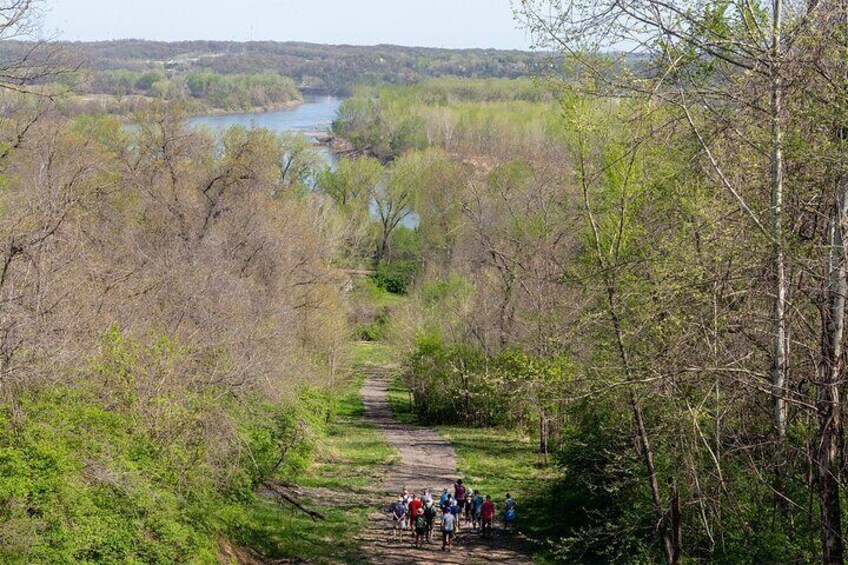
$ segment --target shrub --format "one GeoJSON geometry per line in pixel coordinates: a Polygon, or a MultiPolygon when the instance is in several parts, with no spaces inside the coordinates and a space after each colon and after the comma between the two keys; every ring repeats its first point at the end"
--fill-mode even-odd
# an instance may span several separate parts
{"type": "Polygon", "coordinates": [[[401,260],[397,261],[383,261],[380,263],[372,277],[378,287],[395,294],[405,294],[417,274],[419,269],[419,265],[418,261],[410,260],[401,260]]]}

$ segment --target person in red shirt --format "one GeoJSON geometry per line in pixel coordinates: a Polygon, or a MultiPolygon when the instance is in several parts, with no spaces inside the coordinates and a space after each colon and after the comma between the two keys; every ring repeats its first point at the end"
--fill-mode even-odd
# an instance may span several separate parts
{"type": "Polygon", "coordinates": [[[455,492],[455,498],[457,501],[459,508],[459,514],[462,515],[465,503],[466,496],[467,490],[463,483],[463,479],[458,479],[454,486],[455,492]]]}
{"type": "Polygon", "coordinates": [[[411,500],[409,503],[409,515],[413,517],[410,523],[410,530],[414,530],[414,523],[415,519],[418,515],[418,510],[423,508],[423,503],[421,499],[417,498],[414,492],[411,496],[411,500]]]}
{"type": "Polygon", "coordinates": [[[491,536],[492,526],[492,522],[496,512],[495,506],[491,499],[491,495],[487,495],[486,498],[481,507],[482,534],[485,538],[491,536]]]}

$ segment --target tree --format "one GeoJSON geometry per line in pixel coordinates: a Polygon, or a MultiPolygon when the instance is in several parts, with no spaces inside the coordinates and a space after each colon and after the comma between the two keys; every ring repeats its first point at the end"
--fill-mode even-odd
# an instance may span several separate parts
{"type": "Polygon", "coordinates": [[[367,214],[368,205],[378,186],[384,174],[383,167],[380,162],[373,158],[365,157],[354,159],[340,159],[336,170],[327,169],[318,178],[317,185],[320,190],[331,197],[337,206],[356,215],[367,214]]]}
{"type": "Polygon", "coordinates": [[[373,195],[373,205],[379,224],[379,231],[376,251],[373,264],[378,265],[382,260],[391,258],[391,239],[395,230],[401,223],[412,215],[415,190],[418,183],[422,164],[420,155],[412,153],[395,161],[390,168],[388,177],[377,187],[373,195]]]}
{"type": "MultiPolygon", "coordinates": [[[[774,458],[760,463],[772,470],[776,505],[785,516],[790,503],[786,474],[790,464],[786,436],[792,416],[791,405],[802,411],[810,405],[797,391],[802,378],[790,379],[789,333],[819,360],[813,368],[797,353],[793,367],[815,372],[816,391],[815,410],[819,423],[814,459],[817,467],[822,562],[839,564],[844,560],[837,470],[842,448],[838,440],[841,416],[834,355],[842,346],[844,307],[842,296],[844,255],[841,235],[842,183],[833,173],[821,170],[813,183],[824,182],[837,188],[820,194],[799,175],[795,175],[795,194],[788,195],[793,207],[787,211],[786,174],[787,131],[794,137],[794,151],[817,136],[804,121],[816,113],[789,114],[787,107],[800,111],[799,100],[828,99],[841,71],[839,64],[824,70],[833,59],[823,53],[843,53],[840,6],[815,3],[774,1],[749,3],[636,1],[632,2],[569,3],[523,0],[519,10],[542,43],[562,49],[576,61],[574,69],[586,78],[590,93],[612,98],[635,96],[673,112],[669,125],[684,122],[700,148],[699,154],[717,187],[736,203],[758,236],[768,243],[769,290],[751,292],[758,299],[771,300],[769,369],[771,384],[774,458]],[[797,226],[807,214],[800,202],[809,197],[827,209],[828,230],[815,230],[818,250],[804,248],[809,234],[797,226]],[[812,301],[821,318],[817,336],[803,340],[807,327],[800,303],[808,292],[827,298],[812,301]],[[822,274],[812,277],[827,290],[806,288],[801,282],[794,283],[796,300],[792,302],[792,281],[809,269],[822,274]],[[610,53],[624,45],[635,46],[633,58],[617,57],[621,67],[609,65],[610,53]],[[825,28],[840,30],[825,37],[818,31],[825,28]]],[[[824,101],[819,116],[842,115],[824,101]]],[[[830,128],[834,145],[840,145],[840,125],[830,128]]]]}
{"type": "Polygon", "coordinates": [[[64,59],[64,53],[60,46],[38,37],[41,23],[41,10],[44,3],[40,0],[2,0],[0,4],[0,41],[10,42],[14,41],[14,48],[10,49],[0,63],[0,88],[20,93],[44,95],[44,91],[31,88],[47,79],[72,70],[64,59]]]}
{"type": "Polygon", "coordinates": [[[297,193],[302,193],[311,187],[320,171],[326,166],[326,162],[306,136],[300,134],[284,133],[279,136],[279,142],[283,156],[279,184],[273,191],[273,196],[278,196],[285,191],[291,191],[297,193]]]}

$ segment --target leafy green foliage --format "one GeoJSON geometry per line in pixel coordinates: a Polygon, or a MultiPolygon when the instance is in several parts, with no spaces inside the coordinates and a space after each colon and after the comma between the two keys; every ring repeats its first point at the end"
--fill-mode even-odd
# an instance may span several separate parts
{"type": "Polygon", "coordinates": [[[75,85],[75,91],[79,93],[102,95],[111,95],[119,100],[125,97],[141,97],[152,99],[185,102],[191,108],[233,111],[275,107],[299,101],[302,97],[293,80],[285,76],[271,72],[224,74],[206,70],[193,71],[186,73],[167,73],[158,67],[148,70],[117,69],[95,72],[90,79],[75,85]]]}
{"type": "Polygon", "coordinates": [[[502,147],[508,142],[541,148],[555,133],[558,116],[550,97],[528,80],[513,80],[497,79],[470,81],[443,79],[406,87],[365,87],[357,89],[353,96],[343,103],[332,128],[336,134],[349,140],[355,147],[366,150],[385,161],[403,156],[412,151],[433,147],[449,148],[469,145],[483,154],[502,147]]]}
{"type": "Polygon", "coordinates": [[[378,287],[395,294],[406,294],[409,287],[412,283],[420,267],[418,262],[414,260],[396,260],[392,261],[381,261],[374,273],[372,277],[378,287]]]}
{"type": "Polygon", "coordinates": [[[294,82],[289,78],[273,73],[224,75],[208,72],[191,72],[186,77],[186,87],[193,98],[208,100],[212,107],[227,110],[245,109],[271,106],[300,99],[300,95],[294,82]]]}
{"type": "Polygon", "coordinates": [[[404,381],[412,389],[415,399],[415,412],[420,421],[427,423],[460,424],[475,426],[502,426],[525,427],[532,424],[539,410],[552,414],[557,410],[560,391],[573,371],[572,364],[563,358],[548,359],[529,355],[517,350],[507,349],[497,356],[491,357],[481,350],[463,344],[447,343],[438,335],[429,335],[418,338],[416,349],[409,362],[409,371],[404,381]]]}
{"type": "Polygon", "coordinates": [[[5,541],[0,547],[0,562],[9,563],[113,562],[130,563],[217,562],[217,532],[245,529],[245,505],[253,505],[255,486],[269,476],[292,477],[302,473],[311,461],[315,438],[322,433],[331,406],[325,393],[306,388],[296,400],[272,406],[256,396],[237,402],[228,394],[184,390],[179,401],[164,394],[148,396],[146,388],[183,362],[183,348],[166,337],[146,345],[124,336],[116,326],[102,336],[102,356],[92,365],[92,372],[71,386],[24,392],[15,405],[0,412],[0,500],[5,501],[1,515],[5,541]],[[216,446],[206,434],[211,419],[227,421],[245,457],[226,452],[225,443],[216,446]]]}
{"type": "Polygon", "coordinates": [[[356,377],[346,382],[333,403],[333,413],[315,449],[312,465],[297,474],[297,482],[304,487],[336,491],[339,499],[317,509],[326,517],[326,521],[314,521],[299,510],[266,500],[257,500],[245,508],[232,536],[244,546],[254,548],[271,559],[309,559],[319,563],[338,562],[357,564],[367,562],[356,536],[366,524],[368,514],[374,512],[374,502],[369,493],[384,471],[383,465],[394,462],[394,452],[386,443],[381,433],[363,421],[364,410],[359,392],[365,376],[359,369],[362,365],[385,363],[384,352],[378,344],[357,343],[355,347],[353,363],[356,377]]]}
{"type": "MultiPolygon", "coordinates": [[[[525,77],[530,65],[547,63],[550,54],[484,49],[451,50],[391,45],[369,46],[341,46],[263,41],[246,44],[217,41],[162,42],[128,39],[102,42],[74,42],[72,46],[95,70],[131,69],[136,72],[159,71],[211,71],[222,74],[254,74],[268,71],[291,77],[298,83],[316,89],[348,94],[359,84],[413,84],[429,77],[525,77]]],[[[3,54],[8,57],[25,47],[7,42],[3,54]]]]}
{"type": "Polygon", "coordinates": [[[336,169],[324,171],[317,180],[317,188],[332,198],[334,202],[346,212],[361,219],[367,212],[369,202],[384,174],[384,170],[380,162],[372,158],[365,157],[356,159],[341,159],[336,169]]]}

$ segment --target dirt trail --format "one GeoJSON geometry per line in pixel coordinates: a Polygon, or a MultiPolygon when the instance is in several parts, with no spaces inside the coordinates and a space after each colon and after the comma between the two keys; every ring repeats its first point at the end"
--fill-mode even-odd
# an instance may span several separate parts
{"type": "MultiPolygon", "coordinates": [[[[389,370],[378,367],[372,367],[367,370],[368,378],[362,390],[366,421],[383,432],[387,441],[399,452],[400,460],[388,470],[380,487],[380,505],[388,507],[394,496],[405,487],[418,493],[428,487],[437,497],[443,488],[450,488],[457,477],[457,460],[455,451],[449,442],[432,430],[398,423],[392,417],[387,397],[389,370]]],[[[439,542],[424,549],[413,549],[410,536],[401,541],[391,540],[391,522],[386,511],[373,513],[367,530],[360,536],[365,554],[371,555],[371,562],[380,565],[476,564],[506,563],[519,565],[532,563],[532,559],[526,551],[520,538],[514,535],[496,532],[492,539],[482,539],[477,532],[467,528],[457,535],[452,553],[441,552],[439,542]]]]}

